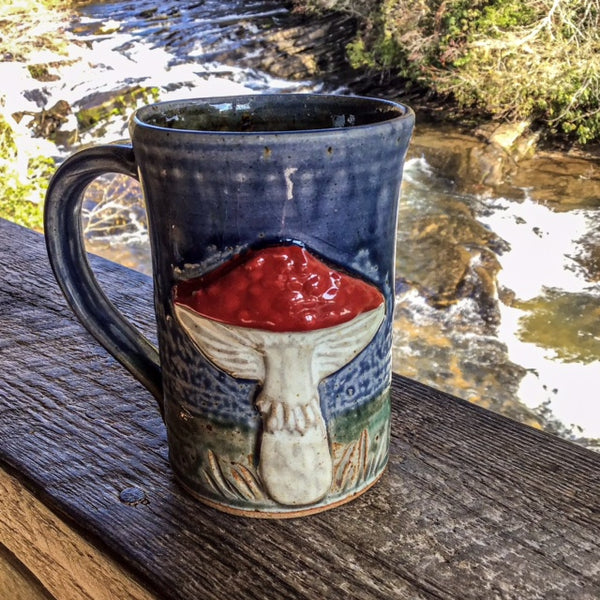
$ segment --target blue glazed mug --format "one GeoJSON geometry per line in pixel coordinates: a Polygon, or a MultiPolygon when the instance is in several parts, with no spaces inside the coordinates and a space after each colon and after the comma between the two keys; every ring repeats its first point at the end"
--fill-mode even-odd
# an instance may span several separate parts
{"type": "Polygon", "coordinates": [[[178,481],[198,499],[221,510],[248,516],[287,517],[309,514],[347,502],[372,486],[382,474],[388,458],[390,417],[391,346],[397,206],[404,162],[415,119],[411,109],[389,101],[360,97],[292,94],[229,97],[168,102],[141,107],[130,121],[131,145],[103,145],[84,150],[67,159],[52,178],[45,203],[45,230],[50,263],[70,306],[92,335],[156,396],[166,425],[171,465],[178,481]],[[149,223],[158,339],[158,350],[111,304],[99,287],[86,260],[79,216],[86,186],[105,173],[126,174],[141,181],[149,223]]]}

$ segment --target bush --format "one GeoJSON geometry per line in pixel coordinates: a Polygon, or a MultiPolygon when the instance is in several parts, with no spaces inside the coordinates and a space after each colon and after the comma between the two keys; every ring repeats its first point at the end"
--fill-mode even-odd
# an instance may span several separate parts
{"type": "Polygon", "coordinates": [[[350,0],[308,0],[310,7],[338,8],[364,15],[362,31],[347,50],[353,65],[395,71],[444,97],[454,100],[466,112],[475,112],[499,119],[538,121],[551,134],[556,134],[585,143],[600,140],[600,0],[416,0],[373,0],[359,3],[360,10],[354,10],[350,0]]]}
{"type": "MultiPolygon", "coordinates": [[[[43,156],[39,145],[23,127],[18,125],[6,106],[6,97],[9,87],[0,93],[0,216],[31,228],[41,230],[43,226],[43,200],[50,176],[54,169],[54,160],[43,156]]],[[[11,61],[27,64],[31,77],[46,79],[43,65],[28,64],[29,57],[43,49],[62,55],[66,54],[67,44],[57,30],[56,24],[60,19],[55,10],[68,6],[67,0],[8,0],[0,4],[0,24],[2,28],[0,39],[0,53],[5,61],[11,61]]]]}
{"type": "Polygon", "coordinates": [[[22,156],[20,158],[12,126],[0,115],[0,216],[25,226],[42,231],[43,224],[42,203],[49,179],[56,165],[52,159],[41,156],[29,156],[25,155],[26,169],[21,168],[22,156]]]}

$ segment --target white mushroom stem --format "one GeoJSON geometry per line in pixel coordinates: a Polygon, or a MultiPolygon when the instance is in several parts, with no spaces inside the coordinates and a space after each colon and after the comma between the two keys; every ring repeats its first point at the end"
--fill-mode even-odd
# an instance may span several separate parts
{"type": "Polygon", "coordinates": [[[270,433],[286,429],[289,433],[296,431],[303,435],[305,432],[316,424],[320,415],[320,407],[318,398],[313,398],[307,403],[300,406],[293,407],[276,399],[274,400],[266,397],[263,391],[258,397],[256,403],[258,409],[263,417],[264,430],[270,433]]]}
{"type": "Polygon", "coordinates": [[[275,332],[224,324],[204,317],[183,304],[175,304],[175,313],[182,326],[201,351],[217,366],[234,377],[256,380],[263,385],[255,403],[264,419],[258,470],[269,496],[280,504],[297,506],[317,502],[327,494],[332,483],[333,467],[326,427],[320,407],[318,387],[321,380],[340,369],[358,355],[374,337],[385,315],[384,304],[349,321],[332,327],[304,332],[275,332]]]}

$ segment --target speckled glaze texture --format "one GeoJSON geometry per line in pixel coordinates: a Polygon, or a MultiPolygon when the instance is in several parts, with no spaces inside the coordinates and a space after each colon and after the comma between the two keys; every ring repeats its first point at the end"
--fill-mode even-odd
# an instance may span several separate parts
{"type": "Polygon", "coordinates": [[[159,347],[161,403],[168,434],[171,463],[179,481],[198,498],[220,509],[250,516],[286,517],[310,513],[346,502],[367,489],[381,476],[387,460],[390,414],[391,344],[396,218],[403,165],[414,122],[413,112],[399,105],[372,99],[332,96],[276,95],[210,99],[152,105],[138,110],[130,126],[135,167],[141,181],[147,209],[151,239],[159,347]],[[362,320],[310,333],[249,334],[241,328],[212,323],[175,306],[173,291],[179,282],[204,275],[244,252],[276,244],[298,244],[329,266],[374,285],[385,297],[381,308],[362,320]],[[228,351],[252,337],[253,365],[229,365],[228,351]],[[285,400],[285,385],[307,397],[299,402],[285,400]]]}

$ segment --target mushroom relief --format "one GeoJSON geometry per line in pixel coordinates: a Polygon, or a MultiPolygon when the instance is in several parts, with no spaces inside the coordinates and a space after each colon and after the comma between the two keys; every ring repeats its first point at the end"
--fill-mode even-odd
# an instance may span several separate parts
{"type": "Polygon", "coordinates": [[[187,306],[205,317],[232,325],[275,331],[305,331],[326,328],[350,320],[359,314],[376,308],[384,302],[382,294],[372,285],[331,268],[298,245],[287,245],[266,248],[250,252],[241,259],[234,259],[209,275],[179,283],[175,293],[175,303],[187,306]]]}
{"type": "Polygon", "coordinates": [[[332,268],[297,244],[253,250],[241,258],[234,259],[205,276],[182,281],[176,285],[173,294],[175,313],[184,330],[204,355],[216,366],[235,378],[255,380],[261,386],[255,402],[263,423],[259,444],[258,475],[268,497],[284,506],[301,506],[317,502],[329,492],[334,476],[334,462],[319,398],[319,383],[354,359],[372,340],[385,316],[384,296],[373,285],[332,268]]]}

